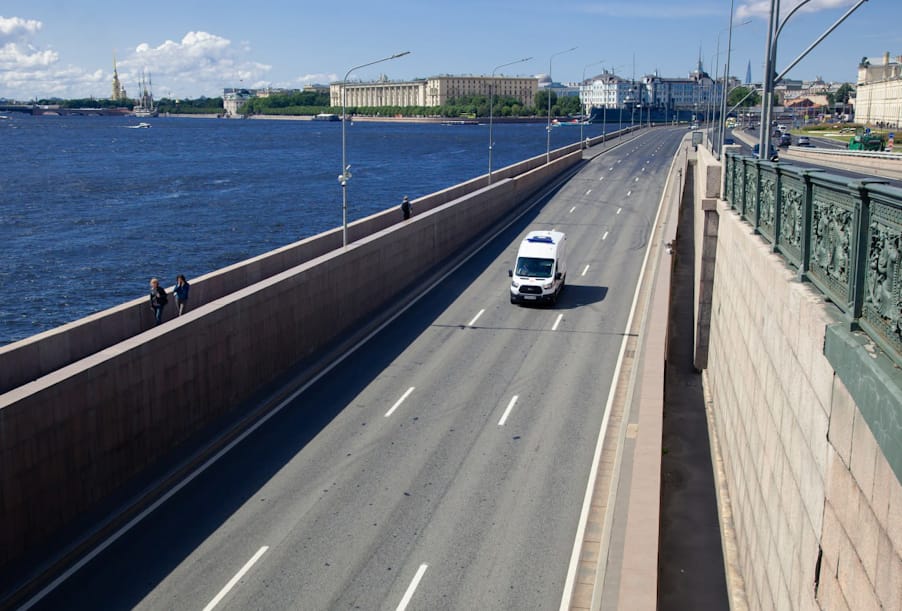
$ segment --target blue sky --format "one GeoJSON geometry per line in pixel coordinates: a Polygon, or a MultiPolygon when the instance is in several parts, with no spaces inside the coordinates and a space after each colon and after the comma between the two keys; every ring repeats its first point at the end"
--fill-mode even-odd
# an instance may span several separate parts
{"type": "MultiPolygon", "coordinates": [[[[512,68],[507,73],[532,74],[547,72],[549,54],[577,45],[577,51],[555,58],[553,76],[558,81],[579,81],[587,64],[605,59],[604,66],[630,77],[634,59],[637,76],[657,70],[665,76],[683,76],[695,67],[700,49],[706,68],[712,67],[719,33],[721,50],[725,51],[730,0],[535,1],[531,0],[460,0],[438,3],[425,0],[258,2],[211,2],[199,0],[157,0],[148,4],[103,0],[44,0],[0,9],[0,98],[109,96],[112,54],[115,49],[125,87],[134,91],[138,71],[145,67],[152,72],[156,96],[192,97],[220,95],[223,87],[297,86],[339,78],[351,66],[409,49],[410,56],[355,73],[366,80],[383,74],[399,79],[446,73],[489,73],[494,66],[528,55],[535,60],[512,68]]],[[[869,0],[788,76],[805,80],[819,75],[829,81],[853,81],[861,56],[902,55],[899,0],[869,0]]],[[[752,21],[734,29],[733,74],[743,79],[750,59],[754,79],[760,79],[768,0],[736,0],[736,22],[752,21]]],[[[787,25],[782,36],[778,63],[783,67],[855,2],[847,0],[813,0],[787,25]]],[[[784,13],[800,0],[783,0],[784,13]]],[[[588,69],[589,75],[602,69],[601,63],[588,69]]]]}

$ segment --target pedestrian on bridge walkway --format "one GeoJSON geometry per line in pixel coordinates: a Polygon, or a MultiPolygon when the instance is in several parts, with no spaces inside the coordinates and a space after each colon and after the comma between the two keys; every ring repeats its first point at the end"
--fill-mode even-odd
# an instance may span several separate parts
{"type": "Polygon", "coordinates": [[[163,310],[168,301],[167,295],[165,289],[159,285],[159,282],[157,278],[152,278],[150,282],[150,306],[154,314],[155,320],[155,325],[160,325],[163,321],[163,310]]]}
{"type": "Polygon", "coordinates": [[[400,207],[403,215],[403,220],[408,220],[411,215],[411,204],[409,199],[406,194],[403,199],[400,207]]]}

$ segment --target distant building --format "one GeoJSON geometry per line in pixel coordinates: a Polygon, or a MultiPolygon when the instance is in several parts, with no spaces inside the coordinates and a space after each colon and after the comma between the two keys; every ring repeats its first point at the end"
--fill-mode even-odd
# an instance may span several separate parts
{"type": "Polygon", "coordinates": [[[532,106],[537,88],[537,79],[533,77],[482,76],[466,75],[443,75],[409,81],[392,81],[384,76],[374,82],[348,83],[338,82],[330,84],[330,96],[331,106],[339,108],[342,104],[342,94],[346,96],[345,104],[350,107],[409,106],[438,107],[455,99],[467,96],[489,96],[493,91],[496,96],[516,98],[522,106],[532,106]]]}
{"type": "Polygon", "coordinates": [[[558,97],[575,97],[581,95],[581,85],[578,83],[562,83],[553,81],[549,75],[541,74],[536,76],[537,84],[537,90],[551,89],[554,94],[558,97]]]}
{"type": "Polygon", "coordinates": [[[112,85],[111,100],[118,102],[127,102],[127,94],[125,89],[121,84],[118,74],[116,60],[114,55],[113,60],[113,74],[112,85]]]}
{"type": "Polygon", "coordinates": [[[902,125],[902,56],[897,56],[892,62],[888,51],[881,59],[868,59],[859,65],[855,105],[855,120],[860,123],[898,128],[902,125]]]}
{"type": "Polygon", "coordinates": [[[223,90],[223,106],[225,116],[238,116],[240,108],[248,101],[257,95],[257,90],[243,89],[227,88],[223,90]]]}
{"type": "Polygon", "coordinates": [[[634,96],[635,91],[632,82],[606,70],[600,74],[586,80],[581,86],[580,97],[583,105],[587,112],[593,108],[602,108],[615,109],[625,107],[626,102],[634,96]]]}
{"type": "MultiPolygon", "coordinates": [[[[654,109],[667,112],[678,111],[692,111],[700,113],[719,102],[723,87],[722,80],[713,80],[703,69],[700,61],[698,67],[685,78],[675,78],[663,77],[658,74],[648,75],[635,82],[620,77],[607,71],[586,81],[581,87],[581,99],[588,113],[594,108],[620,109],[651,105],[654,109]]],[[[730,85],[734,83],[736,79],[730,79],[730,85]]]]}

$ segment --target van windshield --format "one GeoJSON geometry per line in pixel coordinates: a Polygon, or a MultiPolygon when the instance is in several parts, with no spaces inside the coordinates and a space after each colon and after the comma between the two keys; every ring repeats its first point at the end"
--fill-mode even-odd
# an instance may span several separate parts
{"type": "Polygon", "coordinates": [[[547,278],[551,277],[554,263],[553,259],[523,257],[517,258],[516,275],[522,277],[528,277],[547,278]]]}

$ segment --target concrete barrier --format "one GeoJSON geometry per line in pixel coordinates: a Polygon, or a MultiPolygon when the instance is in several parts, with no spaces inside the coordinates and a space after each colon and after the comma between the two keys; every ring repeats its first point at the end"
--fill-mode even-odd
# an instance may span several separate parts
{"type": "Polygon", "coordinates": [[[844,170],[860,170],[867,174],[894,179],[902,179],[902,156],[896,154],[823,149],[823,148],[791,146],[780,151],[781,159],[801,161],[844,170]]]}
{"type": "MultiPolygon", "coordinates": [[[[0,348],[0,393],[9,391],[151,328],[153,323],[147,297],[136,299],[0,348]]],[[[341,228],[336,228],[190,280],[191,284],[191,305],[193,309],[329,252],[341,246],[341,228]]],[[[412,201],[414,215],[419,215],[485,186],[487,182],[487,174],[412,201]]],[[[401,221],[401,214],[396,206],[349,224],[349,241],[357,241],[401,221]]],[[[543,154],[493,172],[493,179],[497,181],[522,175],[544,165],[547,157],[543,154]]],[[[551,158],[555,161],[580,149],[578,143],[552,151],[551,158]]],[[[605,137],[609,141],[633,130],[626,129],[621,133],[613,133],[605,137]]],[[[169,306],[167,314],[171,317],[175,309],[169,306]]],[[[591,144],[602,143],[599,137],[592,140],[591,144]]]]}
{"type": "MultiPolygon", "coordinates": [[[[397,222],[359,238],[346,249],[335,249],[250,284],[250,279],[263,271],[249,264],[240,273],[249,285],[227,293],[167,324],[129,338],[0,396],[0,501],[4,518],[0,523],[0,571],[104,499],[141,472],[301,360],[316,354],[350,327],[362,321],[505,216],[583,157],[577,151],[512,178],[507,178],[421,213],[406,222],[397,222]]],[[[383,221],[371,219],[375,228],[383,221]]]]}

